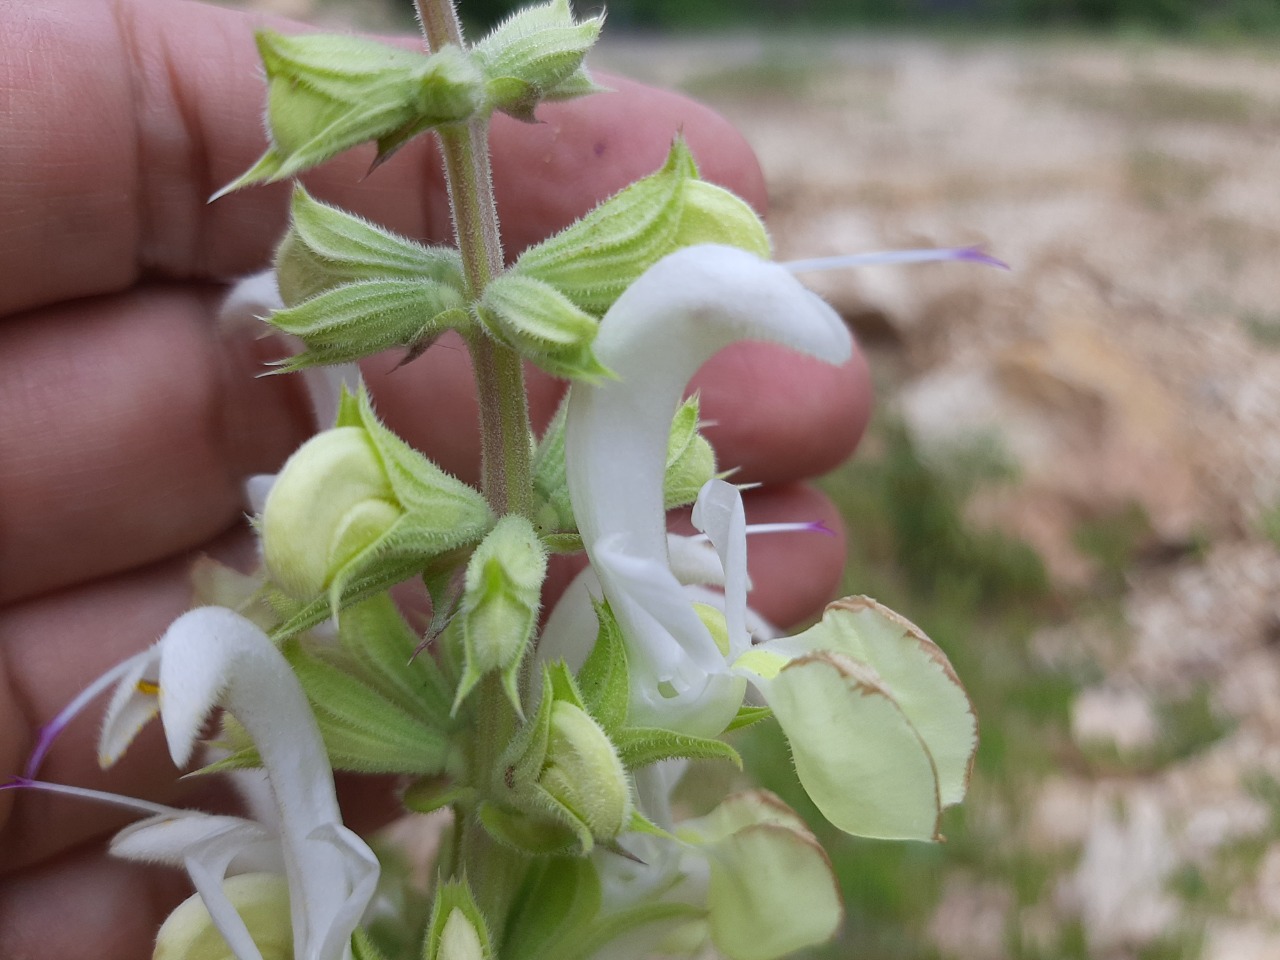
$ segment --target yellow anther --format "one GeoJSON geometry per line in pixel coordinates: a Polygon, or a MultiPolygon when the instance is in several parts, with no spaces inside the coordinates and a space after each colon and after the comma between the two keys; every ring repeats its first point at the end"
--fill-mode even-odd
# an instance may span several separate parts
{"type": "Polygon", "coordinates": [[[136,687],[137,691],[145,695],[158,696],[160,689],[158,683],[143,679],[137,682],[136,687]]]}

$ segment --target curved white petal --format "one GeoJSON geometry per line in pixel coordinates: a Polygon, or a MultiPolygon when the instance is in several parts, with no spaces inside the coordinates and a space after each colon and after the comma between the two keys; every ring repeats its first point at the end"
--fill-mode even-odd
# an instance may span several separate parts
{"type": "MultiPolygon", "coordinates": [[[[282,337],[292,350],[301,351],[306,347],[299,338],[284,334],[278,330],[264,328],[260,322],[284,306],[274,270],[267,270],[240,279],[231,288],[219,309],[218,320],[227,330],[252,329],[257,333],[274,333],[282,337]]],[[[353,394],[359,389],[360,377],[358,365],[354,363],[306,368],[301,372],[308,394],[317,431],[333,426],[343,385],[353,394]]]]}
{"type": "MultiPolygon", "coordinates": [[[[603,318],[594,348],[601,362],[616,373],[618,379],[595,386],[577,382],[571,390],[566,421],[566,456],[568,488],[585,547],[628,644],[637,720],[695,732],[685,722],[710,723],[707,700],[727,694],[725,659],[692,609],[668,562],[663,503],[663,483],[669,426],[689,378],[709,357],[735,341],[750,339],[776,342],[836,364],[851,354],[851,338],[839,316],[782,268],[736,248],[704,245],[686,248],[664,258],[632,284],[603,318]]],[[[734,613],[738,642],[746,629],[734,613]]]]}
{"type": "Polygon", "coordinates": [[[279,810],[280,842],[289,886],[297,960],[340,960],[351,932],[372,895],[372,883],[352,884],[353,855],[366,865],[374,861],[361,840],[344,831],[336,843],[334,829],[342,830],[330,768],[317,725],[301,688],[284,657],[256,625],[223,607],[202,607],[179,617],[162,639],[163,651],[160,675],[161,713],[171,754],[179,767],[186,764],[208,712],[220,703],[245,727],[259,749],[279,810]]]}
{"type": "Polygon", "coordinates": [[[853,341],[838,314],[782,268],[736,248],[702,244],[672,253],[640,277],[615,303],[603,319],[593,348],[601,362],[615,372],[617,379],[594,386],[575,383],[569,402],[566,437],[569,490],[584,541],[589,544],[612,532],[631,531],[636,549],[648,556],[662,556],[664,535],[662,485],[670,421],[692,374],[715,353],[737,340],[768,340],[837,364],[849,358],[853,341]]]}
{"type": "Polygon", "coordinates": [[[724,586],[724,571],[715,549],[706,536],[684,536],[668,533],[667,542],[670,565],[673,573],[682,585],[724,586]]]}
{"type": "MultiPolygon", "coordinates": [[[[541,631],[537,644],[537,659],[539,663],[563,660],[575,675],[588,657],[597,637],[598,623],[592,602],[602,595],[599,581],[593,569],[589,566],[580,571],[557,601],[541,631]]],[[[540,671],[534,671],[535,683],[540,683],[540,671]]]]}
{"type": "Polygon", "coordinates": [[[734,660],[750,647],[751,641],[746,625],[748,580],[747,575],[747,542],[745,513],[741,494],[736,487],[722,480],[712,479],[702,486],[692,512],[692,521],[695,527],[707,535],[718,555],[723,573],[725,618],[730,643],[729,660],[734,660]]]}
{"type": "Polygon", "coordinates": [[[269,269],[242,278],[233,284],[220,306],[218,313],[218,322],[229,330],[245,329],[262,330],[258,322],[275,310],[283,309],[284,305],[279,289],[274,269],[269,269]]]}

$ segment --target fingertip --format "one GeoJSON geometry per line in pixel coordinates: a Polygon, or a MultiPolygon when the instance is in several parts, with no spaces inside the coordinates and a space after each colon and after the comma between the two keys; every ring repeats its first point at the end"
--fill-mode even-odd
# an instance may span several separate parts
{"type": "Polygon", "coordinates": [[[716,450],[721,469],[737,468],[736,482],[784,483],[816,476],[835,468],[852,454],[867,427],[873,402],[871,379],[865,357],[857,348],[847,363],[837,366],[769,344],[749,342],[736,344],[716,356],[695,377],[691,387],[700,393],[702,418],[712,424],[705,433],[716,450]]]}

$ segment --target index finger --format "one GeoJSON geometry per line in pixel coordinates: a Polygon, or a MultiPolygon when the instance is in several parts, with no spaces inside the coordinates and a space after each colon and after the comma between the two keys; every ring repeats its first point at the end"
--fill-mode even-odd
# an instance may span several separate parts
{"type": "MultiPolygon", "coordinates": [[[[0,140],[0,257],[9,281],[0,287],[0,313],[127,288],[145,276],[224,279],[264,265],[285,223],[288,190],[285,184],[255,189],[207,205],[208,195],[251,165],[267,144],[260,122],[264,88],[251,28],[267,26],[295,33],[306,28],[261,15],[177,0],[0,0],[0,111],[6,118],[6,136],[0,140]]],[[[584,213],[589,204],[659,166],[672,136],[683,129],[706,175],[763,207],[763,181],[749,149],[730,125],[706,108],[673,94],[645,93],[645,110],[604,139],[594,135],[598,125],[580,119],[625,110],[639,87],[609,78],[617,93],[572,102],[573,125],[560,123],[565,106],[549,105],[538,111],[543,123],[530,125],[499,116],[493,125],[494,177],[508,251],[514,253],[584,213]]],[[[420,137],[364,182],[373,148],[351,150],[307,178],[314,192],[410,236],[445,240],[451,230],[439,167],[430,138],[420,137]]]]}

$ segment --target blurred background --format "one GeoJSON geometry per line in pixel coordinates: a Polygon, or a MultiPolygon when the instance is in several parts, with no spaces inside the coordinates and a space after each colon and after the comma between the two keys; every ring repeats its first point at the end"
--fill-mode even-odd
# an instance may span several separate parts
{"type": "MultiPolygon", "coordinates": [[[[843,312],[871,357],[881,399],[877,419],[856,459],[824,481],[852,530],[846,592],[873,594],[917,622],[947,650],[975,700],[983,733],[974,786],[964,807],[947,815],[945,845],[889,844],[824,835],[849,903],[844,938],[814,957],[874,960],[1274,960],[1280,956],[1280,61],[1280,0],[614,0],[595,65],[689,92],[734,119],[758,151],[774,197],[770,221],[780,259],[900,247],[980,244],[1012,265],[1009,274],[964,264],[875,269],[805,277],[843,312]]],[[[383,29],[411,26],[408,3],[272,0],[277,13],[383,29]]],[[[741,745],[767,785],[808,814],[780,740],[760,732],[741,745]]],[[[464,4],[480,28],[512,4],[477,0],[464,4]]]]}

